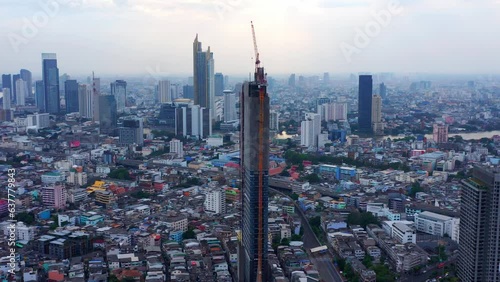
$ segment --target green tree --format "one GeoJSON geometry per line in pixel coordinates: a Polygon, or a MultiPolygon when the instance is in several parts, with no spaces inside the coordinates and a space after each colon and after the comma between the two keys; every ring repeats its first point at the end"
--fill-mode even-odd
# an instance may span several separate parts
{"type": "Polygon", "coordinates": [[[367,228],[365,227],[370,224],[374,224],[379,225],[379,221],[378,218],[371,213],[369,212],[361,212],[355,211],[357,212],[352,212],[348,215],[347,222],[349,226],[354,225],[359,225],[363,227],[363,228],[367,228]]]}
{"type": "Polygon", "coordinates": [[[143,191],[138,191],[133,193],[129,196],[136,198],[137,199],[141,199],[150,198],[151,196],[152,195],[148,193],[143,191]]]}
{"type": "Polygon", "coordinates": [[[113,274],[112,273],[109,277],[108,282],[120,282],[118,278],[113,274]]]}
{"type": "Polygon", "coordinates": [[[302,241],[302,236],[297,234],[292,234],[291,239],[291,241],[302,241]]]}
{"type": "Polygon", "coordinates": [[[295,201],[297,201],[299,197],[299,195],[295,193],[292,193],[291,198],[295,201]]]}
{"type": "Polygon", "coordinates": [[[371,256],[369,255],[365,255],[365,256],[362,262],[365,267],[370,268],[373,264],[373,260],[371,256]]]}
{"type": "Polygon", "coordinates": [[[285,246],[289,246],[290,242],[290,239],[286,238],[282,238],[284,239],[281,239],[280,245],[285,246]]]}
{"type": "Polygon", "coordinates": [[[31,213],[25,212],[19,212],[15,217],[16,220],[25,223],[26,225],[30,225],[34,223],[35,221],[35,217],[34,213],[30,212],[31,213]]]}
{"type": "Polygon", "coordinates": [[[189,227],[187,231],[182,234],[182,236],[183,240],[190,239],[195,239],[196,237],[196,235],[193,228],[189,227]]]}
{"type": "Polygon", "coordinates": [[[423,192],[424,191],[419,182],[418,181],[413,183],[412,184],[411,189],[409,195],[409,196],[414,197],[415,197],[416,193],[421,192],[423,192]]]}
{"type": "Polygon", "coordinates": [[[315,173],[313,173],[308,175],[303,178],[304,180],[309,182],[310,183],[319,183],[321,182],[321,178],[315,173]]]}
{"type": "Polygon", "coordinates": [[[129,180],[131,180],[131,177],[128,170],[124,168],[119,168],[112,171],[108,174],[108,177],[116,179],[129,180]]]}

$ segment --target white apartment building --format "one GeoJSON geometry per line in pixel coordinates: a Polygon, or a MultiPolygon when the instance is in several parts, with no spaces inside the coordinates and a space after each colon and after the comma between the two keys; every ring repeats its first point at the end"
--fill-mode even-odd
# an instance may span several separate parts
{"type": "Polygon", "coordinates": [[[459,224],[460,221],[459,218],[455,218],[431,212],[425,211],[414,215],[415,220],[415,224],[418,231],[433,235],[443,236],[446,234],[454,240],[458,242],[459,224]]]}
{"type": "Polygon", "coordinates": [[[225,194],[225,190],[220,188],[215,188],[217,189],[210,190],[206,192],[205,196],[205,200],[204,204],[205,212],[212,214],[224,214],[226,211],[225,194]]]}

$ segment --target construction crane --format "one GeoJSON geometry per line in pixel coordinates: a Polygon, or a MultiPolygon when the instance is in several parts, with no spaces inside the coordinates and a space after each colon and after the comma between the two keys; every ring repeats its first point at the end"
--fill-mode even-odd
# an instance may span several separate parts
{"type": "Polygon", "coordinates": [[[251,25],[253,40],[254,49],[255,57],[255,80],[260,84],[266,84],[266,80],[263,68],[260,67],[260,61],[258,48],[256,39],[255,30],[254,26],[252,21],[251,20],[251,25]]]}

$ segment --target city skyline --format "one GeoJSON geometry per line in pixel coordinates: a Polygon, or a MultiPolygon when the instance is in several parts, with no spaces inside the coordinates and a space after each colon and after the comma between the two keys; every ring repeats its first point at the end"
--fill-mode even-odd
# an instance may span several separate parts
{"type": "Polygon", "coordinates": [[[274,74],[297,73],[299,69],[303,74],[328,72],[333,73],[366,71],[375,72],[476,73],[500,73],[500,67],[491,59],[500,45],[500,41],[489,36],[500,23],[498,19],[500,3],[495,0],[473,1],[458,0],[412,2],[406,1],[393,2],[396,8],[389,10],[389,1],[278,1],[274,3],[238,1],[208,1],[170,2],[121,0],[107,1],[51,0],[55,12],[49,13],[36,1],[17,2],[8,1],[0,22],[7,44],[1,45],[0,50],[5,56],[2,73],[15,72],[21,67],[32,70],[38,69],[40,52],[57,52],[62,72],[77,76],[88,74],[92,69],[101,75],[112,75],[120,68],[120,75],[146,75],[151,72],[163,75],[189,75],[191,71],[191,43],[195,33],[202,34],[205,41],[210,43],[217,64],[215,71],[230,75],[245,75],[245,70],[251,68],[253,54],[247,26],[250,20],[255,20],[262,41],[267,43],[261,46],[269,72],[274,74]],[[380,27],[368,36],[367,44],[355,44],[356,34],[374,23],[380,27]],[[47,18],[46,22],[33,23],[33,16],[44,14],[47,18]],[[380,15],[390,11],[389,20],[377,20],[375,14],[380,15]],[[33,25],[32,33],[27,32],[29,24],[33,25]],[[114,14],[113,21],[104,15],[114,14]],[[129,42],[147,42],[150,44],[134,44],[129,42]],[[159,39],[158,34],[171,35],[159,39]],[[357,48],[353,54],[347,55],[352,49],[357,48]],[[80,67],[83,60],[88,66],[80,67]],[[188,23],[185,15],[191,15],[188,23]]]}

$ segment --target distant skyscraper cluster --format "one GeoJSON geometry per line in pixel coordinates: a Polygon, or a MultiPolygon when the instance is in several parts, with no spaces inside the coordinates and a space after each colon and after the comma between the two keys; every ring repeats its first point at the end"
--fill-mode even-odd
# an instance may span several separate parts
{"type": "Polygon", "coordinates": [[[201,138],[209,137],[212,133],[212,124],[210,121],[210,113],[208,109],[195,105],[190,101],[184,101],[180,102],[174,102],[170,104],[162,104],[158,118],[159,123],[158,125],[163,127],[166,130],[175,134],[175,135],[190,136],[201,138]]]}

